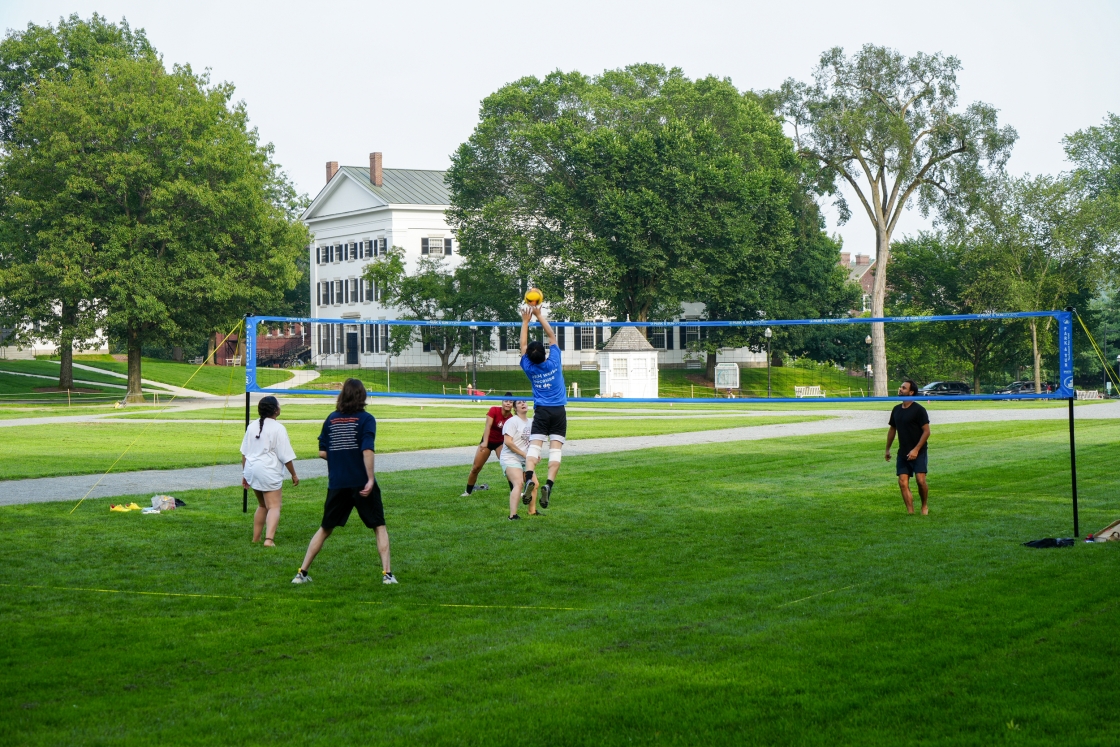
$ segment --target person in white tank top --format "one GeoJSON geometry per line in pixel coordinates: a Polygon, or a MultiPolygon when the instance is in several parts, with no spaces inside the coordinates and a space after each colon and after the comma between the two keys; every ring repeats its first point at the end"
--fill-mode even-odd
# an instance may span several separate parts
{"type": "MultiPolygon", "coordinates": [[[[527,419],[527,403],[523,401],[515,401],[512,415],[506,421],[502,430],[504,442],[499,458],[499,462],[504,471],[511,486],[509,520],[520,519],[518,513],[518,501],[525,481],[524,474],[526,459],[526,452],[530,443],[531,422],[527,419]]],[[[537,515],[537,487],[539,483],[534,476],[532,491],[525,493],[532,498],[523,502],[530,503],[529,515],[537,515]]]]}
{"type": "Polygon", "coordinates": [[[284,467],[290,472],[294,486],[298,486],[299,480],[294,466],[295,454],[284,426],[276,422],[280,412],[279,404],[275,396],[265,396],[258,403],[259,421],[248,426],[241,447],[243,474],[243,487],[253,490],[258,502],[254,518],[253,543],[260,541],[264,529],[264,547],[275,547],[274,539],[279,520],[282,500],[281,496],[284,467]]]}

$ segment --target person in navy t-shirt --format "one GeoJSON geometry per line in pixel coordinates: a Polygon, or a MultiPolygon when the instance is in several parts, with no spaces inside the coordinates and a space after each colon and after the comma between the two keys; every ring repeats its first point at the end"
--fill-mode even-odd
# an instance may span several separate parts
{"type": "Polygon", "coordinates": [[[374,417],[365,411],[367,392],[360,379],[350,378],[345,381],[336,402],[336,410],[325,419],[319,438],[319,456],[328,462],[328,489],[321,526],[311,540],[305,558],[292,583],[303,584],[312,581],[307,574],[310,565],[336,527],[344,526],[355,507],[365,526],[375,530],[378,550],[382,562],[384,584],[398,583],[390,568],[390,549],[380,489],[376,481],[374,468],[376,423],[374,417]]]}
{"type": "Polygon", "coordinates": [[[522,497],[523,504],[530,503],[534,469],[540,458],[544,442],[549,442],[547,481],[540,491],[539,504],[542,509],[548,507],[553,486],[561,461],[562,448],[566,440],[566,388],[562,367],[562,355],[553,330],[540,307],[523,307],[520,341],[521,365],[532,385],[534,408],[529,447],[526,456],[525,487],[522,497]],[[541,341],[528,341],[528,330],[530,318],[537,317],[549,341],[547,350],[541,341]]]}

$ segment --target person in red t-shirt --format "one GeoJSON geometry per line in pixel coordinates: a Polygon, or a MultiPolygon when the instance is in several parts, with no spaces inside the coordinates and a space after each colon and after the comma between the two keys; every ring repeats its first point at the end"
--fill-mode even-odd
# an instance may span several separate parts
{"type": "Polygon", "coordinates": [[[476,485],[477,477],[491,454],[501,449],[504,444],[502,429],[506,422],[512,415],[514,403],[512,397],[512,393],[507,391],[505,395],[508,399],[503,400],[500,407],[496,406],[490,408],[487,415],[482,439],[476,453],[467,483],[466,490],[460,497],[469,496],[475,489],[485,490],[490,487],[486,484],[476,485]]]}

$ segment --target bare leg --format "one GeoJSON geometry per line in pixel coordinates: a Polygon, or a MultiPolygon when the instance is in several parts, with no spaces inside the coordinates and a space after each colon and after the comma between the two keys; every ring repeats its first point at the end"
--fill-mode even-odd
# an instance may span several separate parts
{"type": "Polygon", "coordinates": [[[539,480],[535,474],[532,483],[533,481],[533,486],[531,494],[531,499],[529,507],[529,514],[534,515],[538,513],[537,494],[538,496],[539,480]]]}
{"type": "Polygon", "coordinates": [[[390,544],[386,526],[382,525],[375,529],[378,551],[382,562],[383,573],[387,573],[391,572],[390,555],[390,544]]]}
{"type": "Polygon", "coordinates": [[[281,510],[282,494],[281,490],[263,492],[264,503],[267,509],[265,521],[266,527],[264,543],[266,547],[275,546],[274,540],[278,525],[281,510]]]}
{"type": "Polygon", "coordinates": [[[482,469],[486,463],[490,454],[490,450],[483,444],[480,444],[473,461],[472,468],[469,474],[467,482],[468,486],[472,487],[476,484],[477,478],[482,469]]]}
{"type": "Polygon", "coordinates": [[[904,474],[898,476],[898,482],[904,503],[909,514],[914,514],[913,498],[909,483],[909,475],[904,474]]]}
{"type": "Polygon", "coordinates": [[[258,506],[254,513],[253,522],[253,535],[252,542],[257,544],[261,539],[262,531],[264,528],[266,520],[267,508],[263,491],[253,490],[258,502],[258,506]]]}
{"type": "Polygon", "coordinates": [[[524,474],[522,470],[510,466],[506,471],[507,480],[512,484],[512,488],[510,492],[509,501],[510,510],[509,515],[512,516],[517,515],[521,492],[524,481],[524,474]]]}
{"type": "Polygon", "coordinates": [[[929,492],[926,473],[916,473],[916,477],[919,489],[921,505],[921,515],[928,515],[929,511],[928,506],[928,496],[929,492]]]}
{"type": "MultiPolygon", "coordinates": [[[[555,480],[557,474],[560,467],[561,461],[552,462],[550,459],[548,469],[548,480],[555,480]]],[[[562,442],[554,440],[550,442],[550,449],[562,449],[564,443],[562,442]]]]}
{"type": "Polygon", "coordinates": [[[320,527],[312,538],[303,562],[300,569],[306,572],[317,555],[320,551],[325,541],[331,534],[334,530],[320,527]]]}

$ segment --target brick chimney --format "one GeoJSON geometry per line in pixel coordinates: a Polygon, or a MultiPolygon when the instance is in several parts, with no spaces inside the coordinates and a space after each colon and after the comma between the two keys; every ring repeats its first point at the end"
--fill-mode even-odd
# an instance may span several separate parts
{"type": "Polygon", "coordinates": [[[847,266],[851,264],[851,252],[841,252],[840,255],[842,265],[847,266]]]}
{"type": "Polygon", "coordinates": [[[383,185],[382,163],[382,152],[370,153],[370,180],[373,185],[380,187],[383,185]]]}
{"type": "Polygon", "coordinates": [[[329,182],[337,172],[339,168],[337,161],[330,161],[326,163],[326,180],[329,184],[329,182]]]}
{"type": "Polygon", "coordinates": [[[870,255],[856,254],[855,257],[856,264],[861,266],[865,266],[870,264],[870,255]]]}

